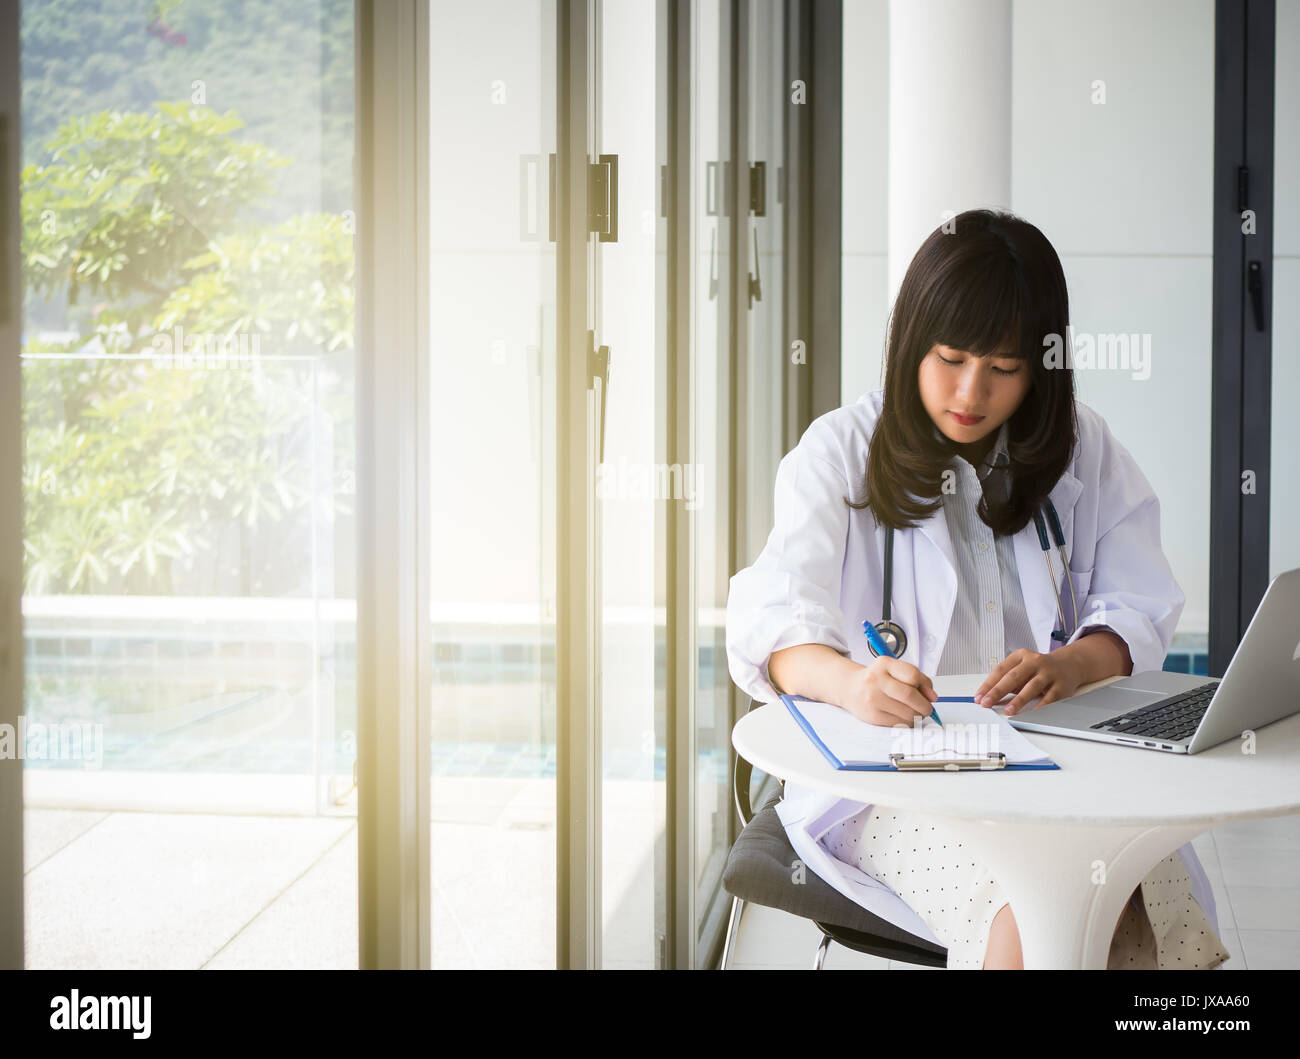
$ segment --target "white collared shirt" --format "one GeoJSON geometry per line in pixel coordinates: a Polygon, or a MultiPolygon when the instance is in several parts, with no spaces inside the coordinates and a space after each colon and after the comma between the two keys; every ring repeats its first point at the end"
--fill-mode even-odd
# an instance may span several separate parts
{"type": "Polygon", "coordinates": [[[940,493],[958,571],[959,585],[951,624],[935,676],[990,671],[1011,652],[1020,648],[1035,649],[1035,638],[1027,616],[1012,536],[995,534],[978,516],[977,508],[982,489],[997,483],[988,476],[997,467],[999,475],[1008,472],[1008,424],[1003,422],[994,445],[977,470],[964,457],[953,458],[956,491],[940,493]]]}

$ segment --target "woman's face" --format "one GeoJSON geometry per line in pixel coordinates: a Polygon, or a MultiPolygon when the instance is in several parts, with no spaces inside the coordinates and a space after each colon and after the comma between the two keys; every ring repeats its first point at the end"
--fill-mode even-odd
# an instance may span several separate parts
{"type": "Polygon", "coordinates": [[[991,356],[983,358],[936,343],[922,360],[919,369],[919,387],[924,407],[939,430],[965,452],[976,452],[982,457],[992,445],[1002,424],[1012,416],[1027,393],[1031,382],[1029,363],[1012,357],[991,356]],[[963,423],[956,415],[980,417],[974,423],[963,423]]]}

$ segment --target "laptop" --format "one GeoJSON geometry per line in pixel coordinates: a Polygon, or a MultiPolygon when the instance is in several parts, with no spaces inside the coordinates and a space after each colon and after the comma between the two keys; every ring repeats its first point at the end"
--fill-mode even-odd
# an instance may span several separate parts
{"type": "Polygon", "coordinates": [[[1006,718],[1018,730],[1073,737],[1175,753],[1196,753],[1300,711],[1300,572],[1300,568],[1279,574],[1271,581],[1222,679],[1161,671],[1137,673],[1093,690],[1006,718]]]}

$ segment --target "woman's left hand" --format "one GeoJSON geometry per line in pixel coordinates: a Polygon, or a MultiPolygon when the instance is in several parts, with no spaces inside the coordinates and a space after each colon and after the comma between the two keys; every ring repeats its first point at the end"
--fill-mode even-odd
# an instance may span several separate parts
{"type": "Polygon", "coordinates": [[[1050,654],[1042,654],[1026,649],[1018,649],[1010,654],[990,672],[975,694],[975,702],[990,707],[997,704],[1007,693],[1016,693],[1014,698],[1007,704],[1005,713],[1010,716],[1020,711],[1032,700],[1041,696],[1041,700],[1035,708],[1072,696],[1083,683],[1080,673],[1067,654],[1060,650],[1050,654]]]}

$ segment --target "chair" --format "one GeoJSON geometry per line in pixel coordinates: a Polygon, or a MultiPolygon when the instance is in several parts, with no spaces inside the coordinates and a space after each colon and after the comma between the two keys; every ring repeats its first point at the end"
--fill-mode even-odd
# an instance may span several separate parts
{"type": "MultiPolygon", "coordinates": [[[[790,866],[798,857],[774,808],[782,794],[775,792],[755,814],[749,797],[753,766],[737,754],[733,775],[733,792],[743,829],[729,853],[723,876],[723,888],[733,897],[721,965],[726,970],[734,935],[745,901],[777,908],[812,921],[822,934],[812,969],[821,969],[831,942],[836,942],[858,952],[922,966],[946,967],[946,950],[866,911],[809,870],[802,884],[792,881],[790,866]]],[[[763,704],[752,699],[750,709],[763,704]]]]}

